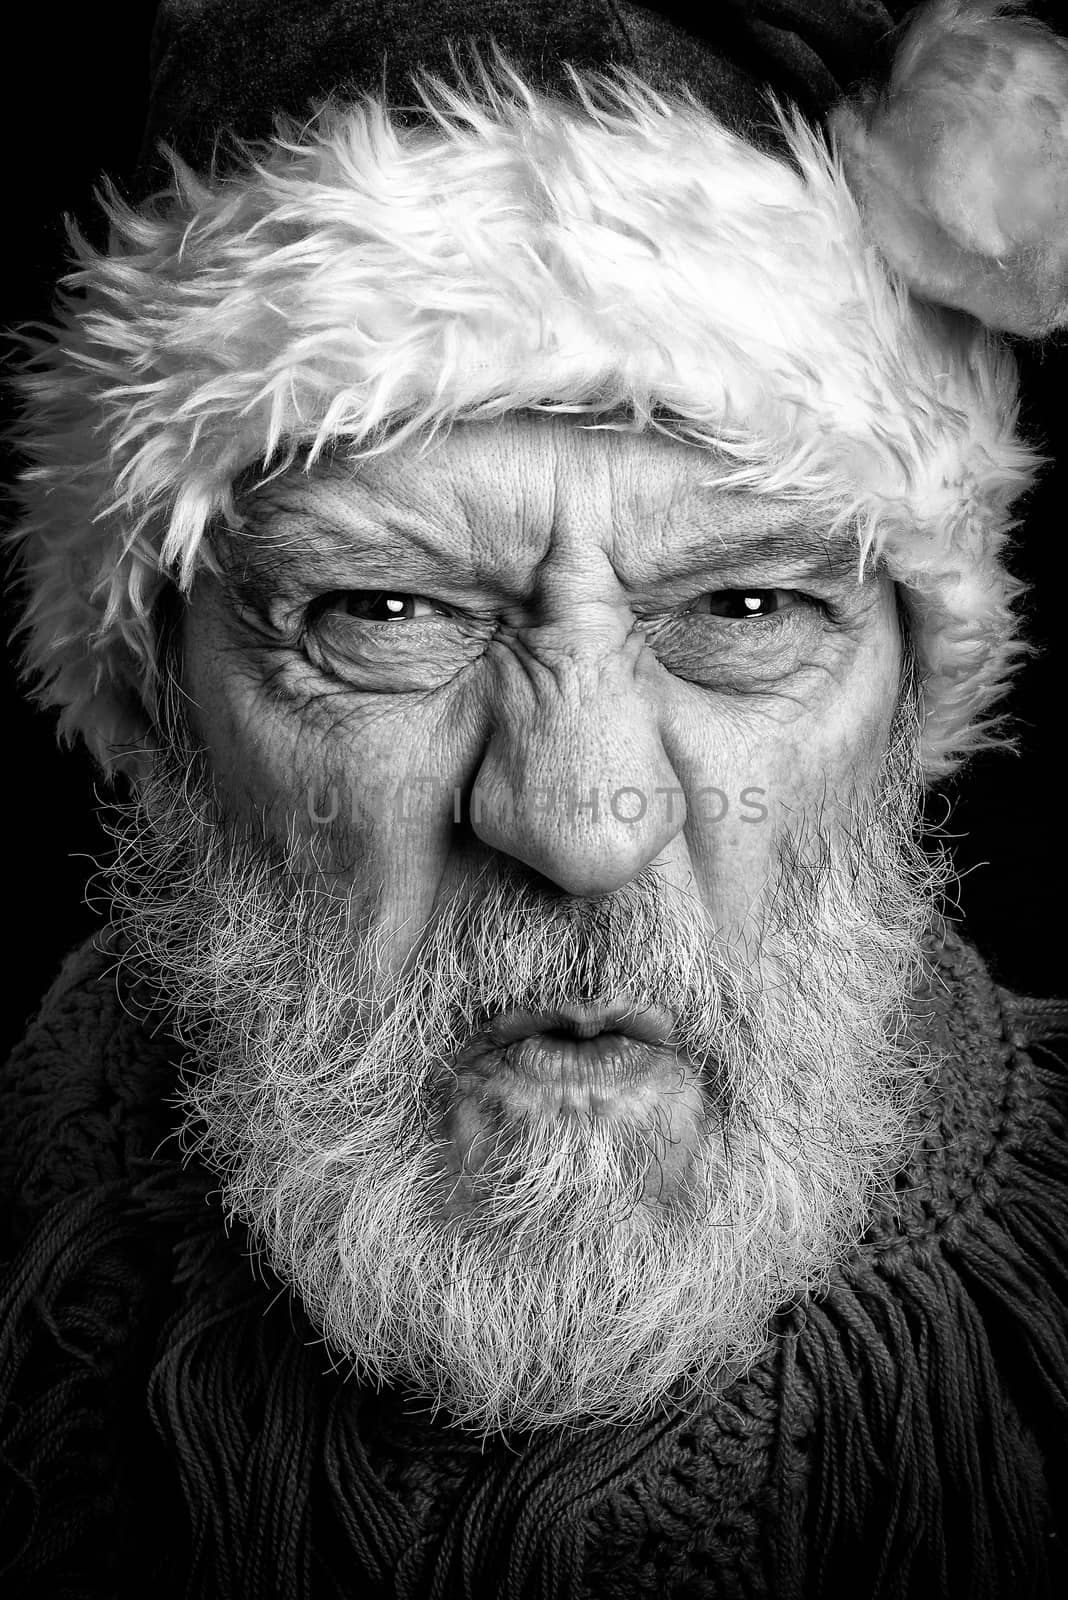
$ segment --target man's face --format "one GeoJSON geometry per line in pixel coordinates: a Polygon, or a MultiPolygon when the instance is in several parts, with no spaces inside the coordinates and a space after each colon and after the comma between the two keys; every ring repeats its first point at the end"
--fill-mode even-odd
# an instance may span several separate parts
{"type": "Polygon", "coordinates": [[[245,529],[217,544],[220,573],[198,580],[181,639],[187,720],[207,773],[194,800],[167,764],[149,791],[125,917],[198,1055],[186,1085],[186,1134],[339,1352],[379,1375],[402,1378],[479,1429],[637,1415],[686,1374],[701,1384],[754,1358],[776,1308],[816,1283],[861,1230],[867,1205],[900,1151],[909,1068],[898,1034],[932,882],[912,839],[917,775],[893,591],[878,574],[858,582],[856,545],[831,542],[798,503],[709,488],[710,457],[662,436],[585,428],[568,419],[524,416],[459,427],[429,450],[291,471],[244,498],[245,529]]]}

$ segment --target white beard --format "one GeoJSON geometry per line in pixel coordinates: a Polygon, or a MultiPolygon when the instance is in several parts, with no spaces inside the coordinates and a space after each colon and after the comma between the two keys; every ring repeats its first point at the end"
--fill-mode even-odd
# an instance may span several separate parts
{"type": "Polygon", "coordinates": [[[910,755],[892,756],[878,798],[854,807],[852,837],[785,839],[758,946],[727,948],[701,906],[646,873],[601,903],[551,898],[504,861],[494,861],[465,894],[438,909],[406,969],[394,972],[357,903],[301,891],[264,845],[238,847],[174,769],[164,770],[142,799],[115,871],[116,904],[134,968],[153,985],[194,1054],[181,1083],[182,1143],[218,1176],[227,1212],[244,1220],[277,1274],[295,1289],[334,1356],[371,1380],[398,1381],[477,1431],[638,1419],[669,1394],[704,1391],[747,1368],[766,1344],[775,1312],[825,1283],[831,1267],[861,1239],[874,1196],[888,1193],[906,1150],[917,1067],[904,1038],[907,1007],[939,872],[912,841],[917,795],[910,755]],[[651,1114],[576,1118],[482,1106],[490,1131],[477,1172],[457,1175],[449,1131],[459,1095],[455,1058],[491,1015],[515,1006],[538,1010],[625,994],[677,1014],[679,1094],[651,1114]]]}

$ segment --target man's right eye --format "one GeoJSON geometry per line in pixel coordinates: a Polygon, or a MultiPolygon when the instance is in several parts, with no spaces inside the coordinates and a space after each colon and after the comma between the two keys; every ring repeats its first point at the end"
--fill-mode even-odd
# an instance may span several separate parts
{"type": "Polygon", "coordinates": [[[363,692],[380,693],[428,690],[448,682],[483,653],[493,632],[493,623],[474,619],[427,597],[405,590],[364,589],[337,590],[318,596],[305,611],[300,643],[304,655],[321,671],[363,692]]]}
{"type": "Polygon", "coordinates": [[[323,597],[315,608],[318,616],[332,611],[375,624],[415,621],[430,617],[447,615],[444,609],[421,595],[398,591],[359,589],[339,592],[323,597]]]}

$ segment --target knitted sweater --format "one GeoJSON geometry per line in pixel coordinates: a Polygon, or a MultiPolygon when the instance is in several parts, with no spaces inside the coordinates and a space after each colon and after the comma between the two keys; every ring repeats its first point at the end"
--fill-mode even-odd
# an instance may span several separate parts
{"type": "Polygon", "coordinates": [[[108,957],[87,948],[71,958],[2,1080],[0,1168],[11,1264],[0,1290],[0,1592],[7,1597],[341,1600],[345,1597],[708,1597],[1003,1600],[1068,1593],[1062,1522],[1068,1498],[1068,1218],[1063,1109],[1066,1072],[1046,1041],[1064,1029],[1064,1013],[998,992],[975,953],[950,934],[915,1009],[933,1058],[921,1111],[927,1128],[897,1191],[821,1298],[782,1316],[767,1352],[747,1377],[696,1407],[670,1409],[646,1425],[476,1443],[398,1392],[372,1393],[332,1368],[298,1302],[249,1266],[247,1239],[226,1233],[208,1175],[180,1163],[169,1135],[175,1047],[123,1009],[108,957]]]}

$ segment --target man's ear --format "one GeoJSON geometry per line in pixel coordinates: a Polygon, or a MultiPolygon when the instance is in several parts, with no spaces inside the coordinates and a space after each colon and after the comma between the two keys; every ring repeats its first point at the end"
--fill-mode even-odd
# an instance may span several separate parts
{"type": "Polygon", "coordinates": [[[870,238],[918,297],[972,313],[991,329],[1037,338],[1068,325],[1068,42],[1034,19],[1012,14],[1017,8],[986,0],[937,0],[919,13],[898,48],[888,86],[835,108],[829,120],[849,183],[862,209],[870,238]]]}

